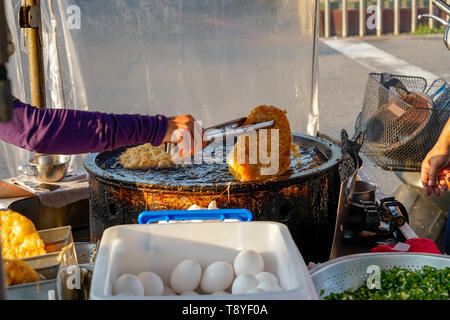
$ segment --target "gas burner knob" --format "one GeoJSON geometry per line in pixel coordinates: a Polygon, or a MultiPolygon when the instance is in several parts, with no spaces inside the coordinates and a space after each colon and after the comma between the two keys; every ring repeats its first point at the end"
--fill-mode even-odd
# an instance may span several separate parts
{"type": "Polygon", "coordinates": [[[377,231],[380,224],[380,220],[379,215],[377,210],[366,210],[365,213],[365,225],[367,230],[376,232],[377,231]]]}
{"type": "Polygon", "coordinates": [[[406,224],[406,219],[402,216],[400,215],[398,215],[394,217],[394,222],[397,227],[401,227],[406,224]]]}

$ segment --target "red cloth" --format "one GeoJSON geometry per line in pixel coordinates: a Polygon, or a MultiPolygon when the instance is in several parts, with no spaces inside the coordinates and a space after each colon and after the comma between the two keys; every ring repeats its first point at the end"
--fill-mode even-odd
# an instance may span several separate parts
{"type": "MultiPolygon", "coordinates": [[[[406,244],[410,245],[408,252],[417,252],[426,253],[441,254],[440,250],[438,249],[436,245],[431,239],[417,238],[412,238],[414,239],[410,239],[405,242],[406,244]]],[[[399,251],[391,249],[395,246],[393,245],[379,245],[371,250],[371,252],[399,252],[399,251]]]]}

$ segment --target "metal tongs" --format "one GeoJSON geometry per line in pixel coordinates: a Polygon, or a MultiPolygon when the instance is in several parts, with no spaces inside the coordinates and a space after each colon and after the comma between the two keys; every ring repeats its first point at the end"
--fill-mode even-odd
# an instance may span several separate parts
{"type": "MultiPolygon", "coordinates": [[[[207,144],[203,146],[205,147],[214,141],[218,139],[223,139],[229,137],[235,137],[245,135],[253,131],[261,129],[271,128],[274,124],[274,120],[267,121],[251,125],[243,125],[247,118],[243,117],[237,119],[213,126],[206,129],[205,132],[206,135],[205,140],[207,144]]],[[[165,152],[172,154],[175,150],[176,144],[169,142],[165,144],[165,152]]]]}

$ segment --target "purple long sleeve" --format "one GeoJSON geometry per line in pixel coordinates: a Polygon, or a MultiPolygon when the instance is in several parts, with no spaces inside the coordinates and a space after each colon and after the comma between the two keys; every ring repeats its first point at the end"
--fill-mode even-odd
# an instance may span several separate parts
{"type": "Polygon", "coordinates": [[[167,129],[167,118],[162,115],[151,116],[124,114],[109,114],[96,112],[62,109],[38,109],[15,99],[14,103],[12,120],[6,123],[0,123],[0,139],[6,142],[30,151],[46,154],[78,154],[111,150],[121,146],[145,143],[150,143],[156,146],[161,144],[167,129]]]}

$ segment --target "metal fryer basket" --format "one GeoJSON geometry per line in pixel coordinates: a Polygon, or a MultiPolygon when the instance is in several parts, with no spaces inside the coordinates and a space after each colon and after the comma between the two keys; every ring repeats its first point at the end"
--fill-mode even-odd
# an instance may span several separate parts
{"type": "Polygon", "coordinates": [[[363,107],[355,123],[355,135],[364,132],[365,139],[362,150],[365,155],[384,170],[407,171],[420,171],[421,164],[430,149],[434,146],[450,116],[450,84],[440,78],[436,80],[427,88],[427,82],[424,78],[389,74],[370,73],[368,79],[364,95],[363,107]]]}
{"type": "Polygon", "coordinates": [[[412,270],[418,270],[425,266],[431,266],[439,269],[447,267],[450,267],[450,256],[433,254],[415,253],[366,253],[360,254],[350,255],[332,260],[319,265],[311,270],[312,279],[317,291],[322,297],[327,296],[331,293],[339,293],[352,288],[357,289],[364,283],[372,272],[367,273],[367,268],[372,265],[378,266],[383,270],[387,270],[396,267],[412,270]],[[320,293],[324,290],[323,294],[320,293]]]}

